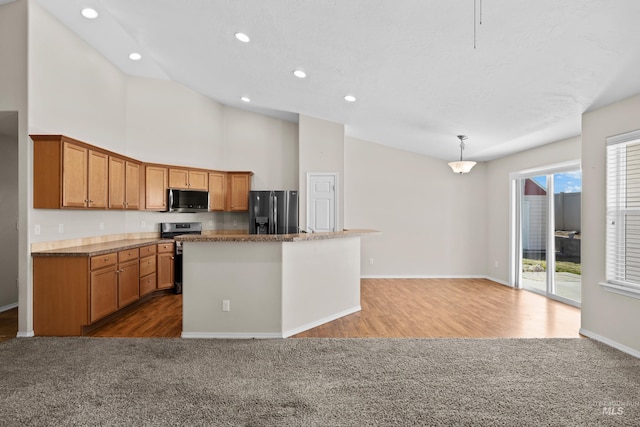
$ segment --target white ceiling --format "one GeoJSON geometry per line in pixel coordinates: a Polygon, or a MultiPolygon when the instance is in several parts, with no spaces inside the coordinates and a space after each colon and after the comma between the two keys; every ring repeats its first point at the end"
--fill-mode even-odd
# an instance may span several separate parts
{"type": "Polygon", "coordinates": [[[124,71],[132,75],[171,79],[228,105],[294,120],[299,113],[346,124],[347,135],[444,159],[456,159],[459,155],[457,134],[469,135],[465,159],[487,160],[580,134],[581,113],[640,92],[640,0],[483,0],[481,25],[472,0],[142,0],[37,0],[40,4],[124,71]],[[95,8],[101,15],[92,22],[81,17],[80,9],[87,6],[95,8]],[[238,30],[251,36],[251,42],[245,45],[233,37],[238,30]],[[135,63],[127,58],[131,50],[141,52],[143,59],[135,63]],[[296,67],[308,72],[304,81],[291,76],[296,67]],[[343,101],[346,94],[357,96],[355,104],[343,101]],[[241,96],[251,97],[250,105],[239,100],[241,96]],[[474,50],[474,22],[477,28],[474,50]]]}

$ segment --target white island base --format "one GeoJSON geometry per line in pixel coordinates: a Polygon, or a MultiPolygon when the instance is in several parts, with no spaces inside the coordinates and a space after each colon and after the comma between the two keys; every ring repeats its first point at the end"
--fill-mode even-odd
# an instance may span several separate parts
{"type": "Polygon", "coordinates": [[[183,338],[284,338],[361,310],[360,301],[360,235],[345,235],[326,239],[302,238],[289,241],[253,240],[238,241],[192,236],[183,239],[183,338]]]}

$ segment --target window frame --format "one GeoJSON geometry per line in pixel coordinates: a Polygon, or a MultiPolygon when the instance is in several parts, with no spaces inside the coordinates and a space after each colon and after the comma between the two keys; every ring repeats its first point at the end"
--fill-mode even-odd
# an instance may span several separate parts
{"type": "MultiPolygon", "coordinates": [[[[622,197],[626,205],[627,195],[621,196],[621,193],[626,193],[626,176],[628,172],[625,168],[625,174],[620,172],[622,162],[626,159],[621,151],[612,154],[616,156],[615,160],[610,158],[614,149],[628,146],[634,143],[640,144],[640,130],[629,132],[606,138],[606,166],[605,175],[606,215],[605,238],[606,280],[599,284],[608,291],[630,297],[640,299],[640,280],[636,281],[621,280],[616,267],[611,265],[612,261],[617,264],[621,262],[626,263],[626,218],[630,212],[638,212],[634,215],[640,215],[637,209],[630,209],[619,203],[622,197]],[[615,197],[617,203],[612,204],[611,197],[615,197]],[[610,170],[614,162],[616,171],[610,170]],[[611,188],[614,184],[614,196],[611,188]],[[612,184],[610,180],[616,180],[612,184]]],[[[640,173],[640,164],[636,169],[640,173]]],[[[640,269],[640,261],[637,265],[640,269]]]]}

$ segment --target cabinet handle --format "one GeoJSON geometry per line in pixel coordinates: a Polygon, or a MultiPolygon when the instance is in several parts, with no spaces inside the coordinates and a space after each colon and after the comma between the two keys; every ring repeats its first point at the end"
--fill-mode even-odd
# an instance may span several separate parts
{"type": "Polygon", "coordinates": [[[171,259],[173,260],[176,258],[173,256],[171,256],[171,259]]]}
{"type": "Polygon", "coordinates": [[[105,257],[104,260],[104,261],[108,261],[109,259],[109,257],[105,257]]]}

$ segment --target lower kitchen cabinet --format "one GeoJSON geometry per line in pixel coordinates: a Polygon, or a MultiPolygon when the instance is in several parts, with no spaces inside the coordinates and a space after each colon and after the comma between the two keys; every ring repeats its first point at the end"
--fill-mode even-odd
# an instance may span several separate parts
{"type": "Polygon", "coordinates": [[[94,322],[114,312],[118,309],[118,282],[115,264],[111,266],[91,272],[90,283],[90,289],[89,293],[90,297],[90,322],[94,322]]]}
{"type": "Polygon", "coordinates": [[[140,297],[156,290],[156,256],[157,248],[155,244],[141,248],[140,253],[139,289],[140,297]]]}
{"type": "Polygon", "coordinates": [[[174,285],[174,243],[165,243],[163,244],[158,244],[157,265],[157,289],[171,289],[174,285]]]}
{"type": "Polygon", "coordinates": [[[146,295],[159,288],[158,284],[162,283],[161,290],[173,286],[173,243],[152,244],[138,248],[122,250],[94,256],[76,255],[33,256],[34,332],[36,336],[81,336],[84,328],[116,312],[120,309],[135,302],[142,296],[146,295]],[[156,279],[157,277],[170,282],[170,286],[156,279]],[[163,266],[156,271],[157,264],[163,266]],[[170,266],[166,264],[167,259],[171,262],[170,266]]]}

